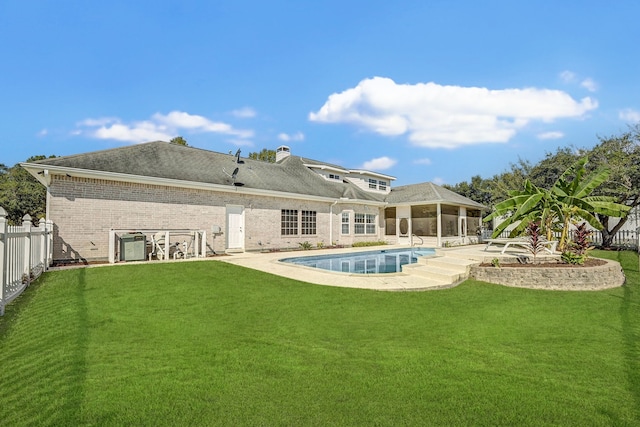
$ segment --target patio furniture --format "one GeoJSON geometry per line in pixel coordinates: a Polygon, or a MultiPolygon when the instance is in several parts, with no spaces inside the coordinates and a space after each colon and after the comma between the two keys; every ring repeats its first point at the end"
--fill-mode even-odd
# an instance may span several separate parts
{"type": "Polygon", "coordinates": [[[152,238],[151,252],[149,256],[150,261],[154,255],[158,260],[166,259],[169,257],[165,255],[167,250],[169,256],[173,257],[174,260],[179,257],[186,258],[186,251],[188,246],[185,240],[184,244],[183,242],[184,252],[180,247],[180,243],[177,243],[166,245],[166,232],[158,232],[153,235],[152,238]]]}
{"type": "MultiPolygon", "coordinates": [[[[494,239],[487,239],[485,240],[487,243],[483,251],[487,251],[488,248],[493,245],[502,245],[503,247],[501,254],[504,254],[507,249],[511,246],[518,246],[527,249],[529,246],[529,240],[525,238],[498,238],[494,239]]],[[[552,254],[555,252],[558,242],[554,240],[552,241],[545,241],[543,242],[544,246],[544,250],[552,254]]]]}

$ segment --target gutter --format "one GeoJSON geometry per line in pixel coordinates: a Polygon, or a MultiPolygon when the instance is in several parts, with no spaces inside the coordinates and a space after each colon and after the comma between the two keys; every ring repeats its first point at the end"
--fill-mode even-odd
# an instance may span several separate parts
{"type": "MultiPolygon", "coordinates": [[[[20,165],[46,187],[51,185],[51,176],[56,175],[92,179],[96,179],[152,185],[220,192],[236,194],[241,194],[282,198],[308,201],[331,202],[335,201],[334,197],[317,196],[313,195],[240,187],[229,185],[213,184],[164,178],[142,176],[119,173],[72,168],[60,166],[42,165],[34,163],[20,163],[20,165]]],[[[347,202],[357,204],[384,205],[384,202],[355,199],[346,199],[347,202]]]]}

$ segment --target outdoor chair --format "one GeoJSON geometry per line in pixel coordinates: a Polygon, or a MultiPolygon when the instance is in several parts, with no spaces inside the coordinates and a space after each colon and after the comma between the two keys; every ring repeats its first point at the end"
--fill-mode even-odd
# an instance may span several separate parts
{"type": "MultiPolygon", "coordinates": [[[[165,259],[165,253],[166,249],[165,240],[166,232],[159,232],[152,236],[152,249],[149,255],[149,260],[153,257],[159,260],[165,259]]],[[[185,241],[183,244],[184,248],[184,252],[180,247],[180,243],[169,244],[168,248],[170,257],[173,257],[174,260],[179,257],[186,258],[187,245],[185,241]]]]}

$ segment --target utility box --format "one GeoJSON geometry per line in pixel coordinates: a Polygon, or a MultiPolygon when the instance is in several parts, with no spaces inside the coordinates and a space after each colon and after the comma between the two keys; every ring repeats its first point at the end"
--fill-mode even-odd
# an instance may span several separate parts
{"type": "Polygon", "coordinates": [[[142,233],[132,233],[130,234],[125,234],[120,237],[120,261],[142,261],[146,260],[146,236],[142,233]]]}

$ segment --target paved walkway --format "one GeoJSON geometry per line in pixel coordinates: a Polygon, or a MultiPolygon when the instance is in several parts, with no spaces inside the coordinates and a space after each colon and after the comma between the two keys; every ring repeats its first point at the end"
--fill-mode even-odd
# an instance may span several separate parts
{"type": "MultiPolygon", "coordinates": [[[[380,247],[330,249],[293,252],[259,253],[240,253],[218,258],[217,260],[258,270],[314,284],[365,289],[395,291],[408,291],[449,288],[457,285],[457,283],[443,286],[442,284],[434,283],[420,275],[403,273],[373,274],[354,274],[329,271],[279,262],[279,259],[298,256],[309,256],[323,254],[335,254],[369,250],[373,251],[382,249],[380,247]]],[[[450,256],[458,258],[473,260],[479,263],[484,261],[489,262],[493,259],[500,258],[503,263],[506,258],[530,255],[526,251],[516,248],[508,250],[505,254],[500,254],[502,247],[490,247],[484,252],[485,244],[451,248],[443,248],[437,250],[438,255],[450,256]]],[[[407,248],[407,246],[389,245],[383,249],[407,248]]]]}

